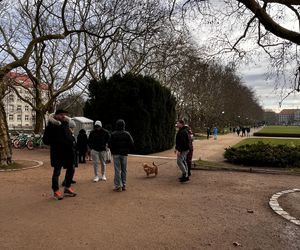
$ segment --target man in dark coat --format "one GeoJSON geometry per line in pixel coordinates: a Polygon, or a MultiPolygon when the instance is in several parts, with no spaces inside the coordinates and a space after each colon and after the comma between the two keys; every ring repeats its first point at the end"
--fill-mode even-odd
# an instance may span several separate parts
{"type": "Polygon", "coordinates": [[[182,177],[179,178],[180,182],[184,182],[189,181],[187,161],[187,156],[189,152],[190,147],[189,142],[189,136],[187,128],[183,120],[179,120],[177,123],[178,131],[176,135],[176,140],[175,153],[177,153],[177,164],[180,169],[182,173],[182,177]]]}
{"type": "Polygon", "coordinates": [[[132,137],[128,131],[125,131],[125,120],[119,119],[116,123],[116,129],[111,135],[109,145],[113,158],[115,174],[114,181],[114,187],[115,185],[114,191],[118,192],[126,190],[127,168],[127,158],[128,154],[133,147],[134,142],[132,137]]]}
{"type": "Polygon", "coordinates": [[[69,128],[68,119],[66,116],[67,111],[61,110],[57,110],[54,115],[50,115],[49,120],[44,132],[43,141],[45,145],[50,145],[50,155],[51,165],[54,169],[53,168],[52,183],[52,189],[54,193],[54,197],[59,200],[63,199],[63,195],[59,190],[59,178],[62,166],[66,169],[64,195],[74,197],[76,194],[72,188],[71,189],[71,185],[73,174],[74,155],[73,146],[73,140],[71,132],[69,128]]]}

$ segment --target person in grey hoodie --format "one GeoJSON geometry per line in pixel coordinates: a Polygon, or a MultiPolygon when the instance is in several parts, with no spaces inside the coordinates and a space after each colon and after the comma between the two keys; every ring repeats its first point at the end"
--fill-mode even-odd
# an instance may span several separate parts
{"type": "Polygon", "coordinates": [[[134,143],[133,139],[131,135],[128,131],[125,131],[125,120],[119,119],[116,123],[116,130],[112,132],[111,137],[109,142],[109,146],[113,159],[115,173],[114,180],[114,187],[115,185],[114,191],[118,192],[125,191],[126,189],[127,167],[127,158],[128,154],[133,147],[134,143]]]}

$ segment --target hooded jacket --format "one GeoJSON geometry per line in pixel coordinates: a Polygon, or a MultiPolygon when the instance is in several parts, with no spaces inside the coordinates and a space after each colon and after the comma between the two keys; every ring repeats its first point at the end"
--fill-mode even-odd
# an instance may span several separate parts
{"type": "Polygon", "coordinates": [[[116,123],[116,130],[112,133],[109,144],[110,149],[112,154],[115,155],[122,155],[127,156],[131,149],[133,148],[134,142],[132,137],[128,131],[125,131],[125,124],[124,120],[119,119],[116,123]]]}
{"type": "Polygon", "coordinates": [[[51,165],[54,167],[59,167],[63,166],[65,168],[72,167],[74,163],[74,158],[75,158],[74,154],[73,145],[73,137],[68,124],[69,118],[65,119],[68,121],[62,122],[54,119],[54,115],[51,114],[43,136],[43,143],[50,146],[50,155],[51,165]]]}
{"type": "Polygon", "coordinates": [[[108,131],[101,127],[99,128],[101,129],[94,128],[96,129],[92,130],[88,138],[88,144],[90,148],[91,149],[92,149],[99,152],[101,151],[105,151],[108,143],[109,141],[110,136],[108,131]]]}
{"type": "Polygon", "coordinates": [[[178,131],[176,135],[176,144],[175,149],[180,152],[181,152],[185,151],[190,150],[189,140],[189,136],[188,131],[186,126],[182,126],[178,131]]]}

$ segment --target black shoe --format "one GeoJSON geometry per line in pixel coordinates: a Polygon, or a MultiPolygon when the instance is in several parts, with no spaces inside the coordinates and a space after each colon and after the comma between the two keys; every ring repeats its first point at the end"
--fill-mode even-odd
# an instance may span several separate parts
{"type": "Polygon", "coordinates": [[[76,181],[72,180],[71,183],[72,184],[76,184],[76,181]]]}
{"type": "Polygon", "coordinates": [[[178,178],[180,180],[185,178],[187,176],[183,175],[182,176],[178,178]]]}
{"type": "Polygon", "coordinates": [[[189,177],[185,177],[181,179],[180,180],[181,183],[189,181],[189,177]]]}
{"type": "Polygon", "coordinates": [[[191,176],[191,172],[190,173],[189,171],[188,176],[191,176]]]}

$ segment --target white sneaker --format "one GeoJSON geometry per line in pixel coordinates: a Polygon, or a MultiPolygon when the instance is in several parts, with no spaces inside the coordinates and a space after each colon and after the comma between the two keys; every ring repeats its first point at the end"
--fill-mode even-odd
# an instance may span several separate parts
{"type": "Polygon", "coordinates": [[[99,180],[99,176],[94,176],[96,177],[92,180],[95,182],[98,182],[99,180]]]}
{"type": "Polygon", "coordinates": [[[105,175],[102,175],[102,176],[101,180],[106,181],[107,180],[105,175]]]}

